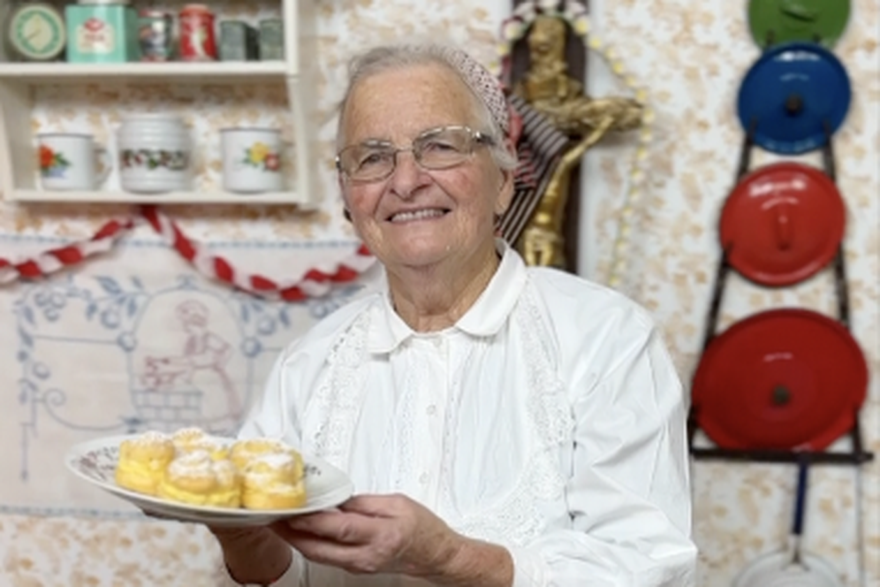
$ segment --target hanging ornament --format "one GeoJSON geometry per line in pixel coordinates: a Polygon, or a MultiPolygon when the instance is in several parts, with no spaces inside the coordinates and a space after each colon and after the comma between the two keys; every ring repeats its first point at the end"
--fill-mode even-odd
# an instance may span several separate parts
{"type": "Polygon", "coordinates": [[[518,4],[511,16],[501,24],[502,38],[497,47],[497,58],[489,64],[490,71],[500,79],[505,86],[510,86],[513,46],[524,37],[532,23],[539,14],[561,18],[568,24],[575,35],[581,39],[587,49],[599,54],[613,74],[634,92],[634,98],[642,107],[642,117],[637,146],[628,173],[628,185],[620,211],[615,239],[612,247],[608,273],[606,281],[611,287],[620,287],[626,268],[627,254],[637,206],[644,193],[645,174],[643,168],[647,159],[649,145],[653,138],[652,125],[655,119],[655,114],[648,104],[648,92],[627,69],[618,52],[595,35],[590,35],[591,25],[586,6],[580,2],[568,0],[532,0],[518,4]]]}

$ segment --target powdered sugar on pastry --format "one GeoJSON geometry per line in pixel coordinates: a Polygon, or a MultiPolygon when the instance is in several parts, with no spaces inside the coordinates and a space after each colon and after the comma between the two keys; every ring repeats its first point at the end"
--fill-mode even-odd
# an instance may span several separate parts
{"type": "Polygon", "coordinates": [[[241,507],[241,478],[231,461],[215,459],[208,451],[195,449],[185,453],[179,453],[169,465],[165,475],[158,488],[158,495],[174,501],[199,505],[213,505],[227,507],[241,507]]]}

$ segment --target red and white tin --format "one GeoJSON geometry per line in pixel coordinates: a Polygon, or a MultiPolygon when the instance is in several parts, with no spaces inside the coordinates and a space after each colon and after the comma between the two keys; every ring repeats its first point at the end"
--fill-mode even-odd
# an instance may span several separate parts
{"type": "Polygon", "coordinates": [[[215,16],[205,4],[187,4],[182,9],[179,16],[180,34],[180,59],[184,61],[212,61],[218,59],[218,54],[215,33],[215,16]]]}

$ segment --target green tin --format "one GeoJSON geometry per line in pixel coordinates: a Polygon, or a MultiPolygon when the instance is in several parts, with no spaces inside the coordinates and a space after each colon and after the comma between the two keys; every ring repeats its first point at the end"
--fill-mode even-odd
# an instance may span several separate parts
{"type": "Polygon", "coordinates": [[[75,63],[115,63],[140,60],[140,50],[137,36],[138,18],[135,10],[126,4],[117,3],[82,2],[78,4],[72,4],[65,7],[65,18],[67,25],[67,61],[75,63]]]}
{"type": "Polygon", "coordinates": [[[219,57],[221,61],[242,61],[257,60],[259,52],[258,34],[255,28],[242,21],[236,20],[225,20],[220,23],[220,34],[219,57]]]}
{"type": "Polygon", "coordinates": [[[260,21],[259,26],[259,52],[260,60],[284,60],[284,25],[282,19],[265,19],[260,21]]]}

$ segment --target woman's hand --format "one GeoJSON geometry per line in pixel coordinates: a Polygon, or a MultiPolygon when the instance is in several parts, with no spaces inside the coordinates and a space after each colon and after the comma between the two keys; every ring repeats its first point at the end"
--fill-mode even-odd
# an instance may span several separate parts
{"type": "Polygon", "coordinates": [[[339,510],[322,512],[293,518],[276,524],[272,528],[292,546],[307,558],[315,562],[341,568],[353,573],[398,573],[425,578],[442,575],[455,558],[465,539],[454,532],[439,518],[426,508],[405,496],[391,495],[387,496],[357,496],[341,505],[339,510]]]}

